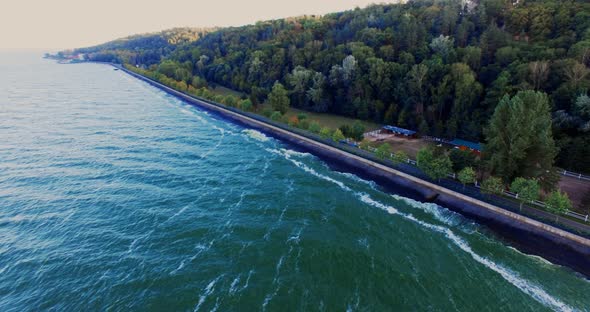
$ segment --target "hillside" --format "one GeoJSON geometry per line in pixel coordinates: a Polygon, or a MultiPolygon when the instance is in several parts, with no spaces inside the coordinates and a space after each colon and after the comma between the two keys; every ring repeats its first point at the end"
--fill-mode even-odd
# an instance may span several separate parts
{"type": "Polygon", "coordinates": [[[78,51],[84,53],[92,60],[114,60],[142,67],[198,88],[208,84],[217,84],[249,94],[254,105],[264,102],[276,81],[284,85],[288,92],[291,106],[314,112],[326,112],[414,129],[424,134],[486,142],[491,139],[484,131],[504,95],[513,96],[519,91],[534,90],[547,95],[552,121],[552,138],[559,149],[556,164],[571,170],[590,171],[590,98],[586,95],[589,87],[590,43],[590,4],[582,1],[529,1],[483,0],[464,6],[462,1],[410,1],[405,4],[379,5],[321,16],[309,16],[260,22],[253,25],[198,32],[191,39],[171,40],[162,35],[137,36],[78,51]]]}

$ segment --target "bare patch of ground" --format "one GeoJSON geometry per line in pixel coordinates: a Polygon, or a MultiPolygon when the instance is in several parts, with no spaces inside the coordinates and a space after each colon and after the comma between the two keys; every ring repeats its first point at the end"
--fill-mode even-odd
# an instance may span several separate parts
{"type": "Polygon", "coordinates": [[[365,138],[376,145],[387,143],[391,146],[393,152],[398,151],[404,151],[410,158],[415,159],[418,151],[423,148],[428,146],[432,144],[431,142],[421,139],[413,138],[409,138],[401,136],[387,135],[380,135],[378,138],[366,135],[365,134],[365,138]]]}
{"type": "Polygon", "coordinates": [[[574,206],[574,210],[579,213],[584,214],[590,214],[590,206],[588,205],[590,202],[590,182],[572,177],[562,176],[559,183],[559,187],[562,191],[567,193],[574,206]]]}

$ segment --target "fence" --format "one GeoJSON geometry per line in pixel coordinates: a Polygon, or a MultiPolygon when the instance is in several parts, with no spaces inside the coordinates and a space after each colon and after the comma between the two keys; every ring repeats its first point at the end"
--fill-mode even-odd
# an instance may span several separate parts
{"type": "MultiPolygon", "coordinates": [[[[586,215],[580,214],[572,211],[568,211],[564,214],[573,218],[586,222],[590,219],[590,215],[586,215]]],[[[518,200],[519,198],[519,194],[504,190],[501,192],[504,196],[518,200]]],[[[543,201],[535,200],[528,203],[545,209],[547,206],[543,201]]],[[[406,163],[413,166],[417,166],[417,162],[407,157],[406,163]]],[[[454,180],[458,179],[456,173],[451,173],[446,176],[449,178],[454,180]]],[[[377,149],[373,147],[369,147],[368,150],[374,153],[377,149]]],[[[477,189],[480,189],[480,185],[476,181],[474,185],[477,189]]],[[[393,158],[394,154],[390,152],[390,157],[393,158]]]]}
{"type": "MultiPolygon", "coordinates": [[[[585,175],[581,173],[574,172],[563,169],[559,170],[560,175],[565,176],[571,177],[590,182],[590,175],[585,175]]],[[[450,141],[441,138],[429,136],[422,136],[421,138],[425,140],[434,142],[443,143],[447,143],[450,141]]]]}
{"type": "Polygon", "coordinates": [[[581,180],[590,181],[590,176],[579,173],[577,173],[565,170],[560,170],[560,174],[564,176],[573,177],[581,180]]]}
{"type": "MultiPolygon", "coordinates": [[[[557,219],[555,215],[541,210],[526,207],[521,209],[520,205],[512,200],[498,196],[482,194],[477,187],[469,186],[465,186],[453,179],[442,179],[438,181],[434,181],[417,168],[416,161],[408,158],[405,163],[395,163],[390,160],[377,158],[374,152],[374,147],[369,151],[336,142],[329,139],[325,139],[316,134],[297,128],[292,127],[269,119],[263,116],[220,104],[215,102],[193,96],[173,89],[151,79],[117,66],[128,73],[157,87],[195,104],[204,103],[251,118],[256,120],[291,132],[316,141],[381,164],[432,183],[471,197],[528,217],[583,236],[590,238],[590,231],[587,226],[571,220],[565,219],[557,219]]],[[[579,215],[579,220],[588,220],[588,216],[579,215]]]]}

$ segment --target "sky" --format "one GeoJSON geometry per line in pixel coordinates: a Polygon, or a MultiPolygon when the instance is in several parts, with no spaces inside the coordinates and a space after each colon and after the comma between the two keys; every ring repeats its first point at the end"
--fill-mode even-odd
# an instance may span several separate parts
{"type": "Polygon", "coordinates": [[[192,27],[237,26],[251,24],[257,21],[309,14],[322,14],[363,7],[371,3],[398,2],[393,0],[217,0],[91,0],[1,0],[0,21],[0,50],[38,49],[55,50],[90,46],[134,34],[158,31],[175,27],[192,27]]]}

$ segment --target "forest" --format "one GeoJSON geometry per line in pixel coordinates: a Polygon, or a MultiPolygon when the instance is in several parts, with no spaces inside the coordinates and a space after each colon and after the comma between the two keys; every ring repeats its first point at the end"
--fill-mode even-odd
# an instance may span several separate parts
{"type": "MultiPolygon", "coordinates": [[[[525,156],[547,157],[550,163],[538,167],[557,165],[570,170],[589,172],[590,168],[590,74],[590,3],[585,1],[523,0],[491,0],[469,1],[447,0],[423,0],[397,4],[383,4],[320,16],[306,16],[259,22],[253,25],[213,29],[178,29],[162,33],[136,36],[93,47],[76,50],[90,60],[120,62],[144,69],[196,89],[218,85],[248,94],[248,105],[257,106],[267,102],[273,88],[280,88],[289,98],[289,105],[306,111],[330,113],[417,130],[420,134],[482,142],[491,149],[505,149],[490,156],[490,167],[508,162],[510,157],[531,148],[535,151],[525,156]],[[507,148],[502,145],[519,135],[530,138],[507,148]]],[[[512,171],[519,171],[518,163],[512,163],[512,171]]]]}

